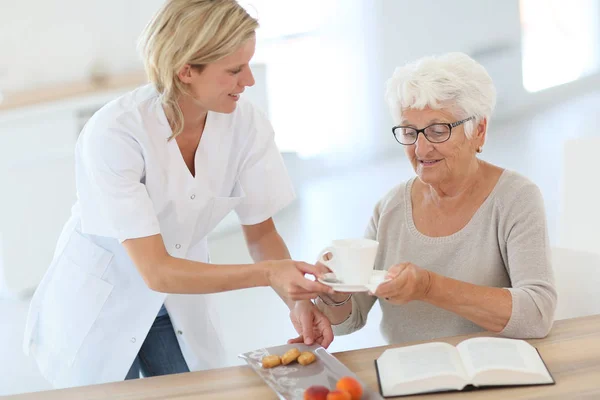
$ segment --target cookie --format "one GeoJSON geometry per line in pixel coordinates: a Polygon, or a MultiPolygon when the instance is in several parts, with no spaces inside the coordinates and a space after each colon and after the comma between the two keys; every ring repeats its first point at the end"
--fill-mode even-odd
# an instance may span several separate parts
{"type": "Polygon", "coordinates": [[[267,355],[269,356],[265,356],[262,360],[262,367],[265,368],[272,368],[277,366],[281,364],[281,360],[279,356],[277,355],[267,355]]]}
{"type": "Polygon", "coordinates": [[[316,357],[313,353],[309,352],[302,352],[298,358],[298,362],[302,365],[308,365],[315,361],[316,357]]]}
{"type": "Polygon", "coordinates": [[[300,352],[297,348],[293,348],[289,350],[281,357],[281,362],[283,365],[287,365],[297,360],[301,353],[300,352]]]}

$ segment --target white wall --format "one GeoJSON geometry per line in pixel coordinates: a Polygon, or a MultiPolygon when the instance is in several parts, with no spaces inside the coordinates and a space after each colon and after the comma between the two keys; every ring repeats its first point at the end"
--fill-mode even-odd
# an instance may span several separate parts
{"type": "MultiPolygon", "coordinates": [[[[371,82],[380,92],[374,96],[383,97],[384,83],[392,74],[395,68],[425,56],[456,51],[465,52],[481,62],[488,70],[498,88],[498,111],[503,112],[509,105],[509,100],[522,96],[521,72],[520,34],[518,0],[497,1],[493,0],[455,0],[451,1],[435,0],[379,0],[378,4],[377,43],[381,52],[381,61],[377,69],[381,82],[371,82]]],[[[397,146],[392,137],[391,130],[393,122],[387,108],[379,98],[375,97],[382,105],[380,112],[374,116],[374,130],[378,131],[379,152],[398,152],[397,146]]]]}
{"type": "MultiPolygon", "coordinates": [[[[378,107],[369,117],[371,124],[367,134],[371,139],[370,147],[375,154],[401,154],[391,135],[392,118],[382,100],[384,83],[392,74],[395,68],[424,56],[454,51],[465,52],[477,60],[487,69],[494,81],[498,92],[498,100],[492,123],[492,131],[494,121],[514,119],[535,110],[600,87],[600,65],[596,66],[596,71],[576,81],[536,93],[528,93],[522,85],[522,63],[519,0],[477,0],[455,0],[451,1],[437,0],[378,0],[370,3],[376,14],[376,21],[370,26],[374,31],[364,34],[370,37],[371,54],[376,61],[369,64],[367,78],[371,89],[370,102],[378,107]]],[[[596,42],[600,43],[600,32],[597,32],[596,42]]],[[[595,12],[600,12],[600,8],[596,7],[595,12]]],[[[557,59],[563,55],[556,54],[557,59]]]]}
{"type": "Polygon", "coordinates": [[[31,89],[41,85],[82,80],[88,78],[95,65],[111,73],[140,70],[141,66],[136,48],[137,37],[151,16],[163,2],[162,0],[115,0],[93,1],[61,0],[8,1],[4,0],[0,2],[0,91],[31,89]]]}
{"type": "MultiPolygon", "coordinates": [[[[296,65],[298,73],[313,73],[318,84],[308,88],[316,94],[303,111],[307,111],[307,118],[313,121],[325,121],[319,132],[315,129],[294,132],[292,136],[323,137],[314,146],[321,146],[320,151],[311,161],[326,166],[341,166],[388,154],[403,154],[391,135],[392,120],[384,100],[385,81],[392,75],[395,68],[424,56],[454,51],[460,51],[469,54],[485,66],[496,83],[498,94],[498,102],[495,115],[501,118],[517,115],[524,104],[535,103],[536,99],[523,89],[521,69],[521,34],[518,0],[497,1],[493,0],[456,0],[451,2],[439,0],[421,0],[417,2],[409,0],[355,0],[341,4],[329,30],[318,32],[310,48],[318,55],[317,64],[296,65]]],[[[273,111],[274,125],[284,127],[278,120],[278,115],[285,115],[290,102],[281,96],[273,111]]],[[[297,76],[293,69],[289,75],[290,85],[274,90],[303,99],[304,92],[292,90],[297,76]]],[[[279,96],[276,91],[271,98],[279,96]]]]}
{"type": "MultiPolygon", "coordinates": [[[[269,66],[270,113],[282,148],[296,148],[309,157],[320,151],[315,160],[326,166],[351,164],[383,154],[399,151],[390,133],[392,121],[383,100],[384,83],[396,66],[426,55],[451,51],[466,51],[488,68],[498,88],[499,100],[495,118],[509,118],[535,107],[556,101],[600,84],[600,73],[574,83],[535,94],[528,93],[522,88],[521,65],[521,35],[518,0],[452,0],[333,0],[304,2],[302,9],[310,9],[312,13],[327,13],[327,18],[309,18],[299,11],[296,0],[247,0],[242,3],[256,5],[267,36],[271,38],[276,34],[277,20],[284,20],[293,33],[307,27],[314,30],[314,35],[279,46],[275,64],[269,66]],[[298,24],[298,18],[309,22],[298,24]]],[[[98,67],[113,73],[138,70],[141,66],[135,45],[141,29],[164,0],[93,1],[59,0],[34,2],[0,2],[0,92],[86,78],[98,67]]]]}
{"type": "Polygon", "coordinates": [[[598,210],[600,202],[600,189],[597,184],[598,167],[597,162],[597,150],[600,145],[600,137],[580,137],[572,139],[565,143],[564,150],[564,168],[561,183],[561,196],[559,232],[559,245],[565,248],[600,254],[600,246],[598,230],[600,224],[600,214],[598,210]]]}
{"type": "MultiPolygon", "coordinates": [[[[283,85],[280,79],[268,78],[275,83],[269,86],[273,121],[284,147],[290,140],[303,153],[310,155],[317,149],[327,154],[326,161],[331,163],[333,154],[339,164],[370,158],[379,153],[389,151],[393,143],[389,129],[391,121],[383,100],[384,83],[396,66],[427,54],[456,50],[471,52],[483,52],[489,48],[508,46],[507,50],[494,57],[502,59],[495,77],[500,87],[513,93],[520,88],[520,56],[517,0],[502,2],[491,0],[474,1],[406,0],[329,0],[324,8],[333,13],[312,37],[299,44],[277,48],[279,56],[271,67],[270,76],[282,76],[288,83],[283,85]],[[302,140],[311,143],[309,149],[303,148],[302,140]],[[289,108],[294,108],[294,121],[290,117],[289,108]]],[[[73,0],[59,0],[54,2],[14,3],[3,2],[0,20],[0,42],[0,90],[33,88],[39,85],[87,78],[97,66],[111,73],[138,70],[141,66],[134,44],[145,23],[163,0],[108,0],[101,2],[81,2],[73,0]]],[[[267,30],[274,15],[258,11],[267,30]]],[[[269,7],[269,2],[257,3],[263,8],[269,7]]],[[[310,5],[317,12],[322,12],[323,8],[310,5]]]]}
{"type": "Polygon", "coordinates": [[[499,96],[498,109],[500,113],[508,111],[513,99],[525,96],[521,81],[521,56],[518,0],[503,1],[487,0],[476,1],[462,0],[450,2],[438,0],[422,0],[417,2],[406,0],[331,0],[336,4],[333,16],[308,35],[289,38],[270,44],[260,57],[269,63],[268,84],[272,120],[282,148],[298,150],[301,156],[326,167],[338,167],[363,161],[391,152],[401,152],[391,134],[392,121],[383,98],[385,83],[396,67],[424,56],[453,51],[462,51],[471,55],[488,68],[498,87],[499,96]]]}

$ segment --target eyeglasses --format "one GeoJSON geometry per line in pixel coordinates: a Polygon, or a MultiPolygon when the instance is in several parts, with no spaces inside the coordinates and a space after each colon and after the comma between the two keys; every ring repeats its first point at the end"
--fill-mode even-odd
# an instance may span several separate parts
{"type": "Polygon", "coordinates": [[[449,140],[451,136],[452,128],[456,127],[468,121],[475,119],[475,117],[473,116],[466,119],[452,123],[438,123],[432,124],[422,129],[417,129],[412,127],[402,126],[396,126],[391,129],[397,142],[403,145],[411,145],[417,142],[419,132],[422,133],[429,142],[434,143],[441,143],[449,140]]]}

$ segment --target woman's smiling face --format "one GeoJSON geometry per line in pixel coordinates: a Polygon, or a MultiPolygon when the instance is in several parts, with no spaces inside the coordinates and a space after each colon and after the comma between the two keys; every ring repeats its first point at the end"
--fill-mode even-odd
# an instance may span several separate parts
{"type": "MultiPolygon", "coordinates": [[[[478,130],[485,127],[481,123],[476,128],[471,140],[465,135],[464,124],[452,128],[450,137],[447,141],[440,143],[432,143],[426,139],[422,132],[418,136],[415,144],[404,146],[407,155],[417,175],[423,183],[434,185],[438,185],[451,182],[467,173],[470,165],[476,156],[476,149],[483,145],[484,135],[476,134],[478,130]]],[[[428,107],[422,110],[408,109],[403,111],[401,125],[421,129],[436,123],[453,123],[457,121],[456,117],[446,109],[433,110],[428,107]]]]}

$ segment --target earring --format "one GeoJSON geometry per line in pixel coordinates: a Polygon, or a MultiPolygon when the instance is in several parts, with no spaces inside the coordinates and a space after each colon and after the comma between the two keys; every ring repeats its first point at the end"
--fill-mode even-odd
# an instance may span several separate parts
{"type": "Polygon", "coordinates": [[[481,147],[480,145],[476,150],[477,153],[482,153],[483,149],[482,145],[481,147]]]}

